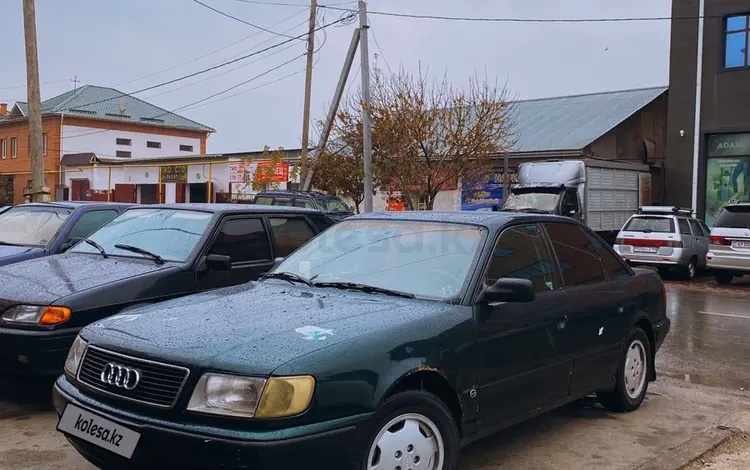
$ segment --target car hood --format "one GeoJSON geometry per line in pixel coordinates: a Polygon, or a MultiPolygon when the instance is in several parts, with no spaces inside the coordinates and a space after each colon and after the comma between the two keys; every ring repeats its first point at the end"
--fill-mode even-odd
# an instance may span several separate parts
{"type": "Polygon", "coordinates": [[[170,264],[158,265],[149,260],[110,257],[105,259],[97,255],[67,253],[35,259],[0,268],[0,302],[48,305],[63,297],[113,282],[170,267],[170,264]]]}
{"type": "Polygon", "coordinates": [[[168,301],[107,318],[89,326],[81,334],[93,344],[122,353],[198,368],[250,374],[267,375],[286,362],[314,352],[373,332],[418,320],[450,306],[442,303],[327,289],[299,287],[271,281],[242,285],[168,301]]]}
{"type": "Polygon", "coordinates": [[[45,255],[45,251],[43,247],[14,246],[4,245],[0,245],[0,266],[3,266],[23,261],[40,257],[45,255]]]}

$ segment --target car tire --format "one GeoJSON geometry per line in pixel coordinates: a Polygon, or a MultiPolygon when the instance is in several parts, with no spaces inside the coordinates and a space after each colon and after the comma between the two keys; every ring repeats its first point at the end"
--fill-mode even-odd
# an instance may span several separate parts
{"type": "Polygon", "coordinates": [[[715,278],[718,284],[723,285],[728,285],[732,283],[734,276],[733,274],[724,272],[718,272],[720,273],[716,273],[715,278]]]}
{"type": "Polygon", "coordinates": [[[616,384],[614,390],[607,392],[598,392],[597,396],[601,405],[608,409],[618,412],[628,412],[633,411],[640,407],[647,393],[649,382],[649,374],[652,358],[651,345],[647,335],[641,327],[634,327],[631,331],[625,344],[616,374],[616,384]]]}
{"type": "Polygon", "coordinates": [[[683,280],[689,281],[694,279],[697,271],[697,261],[694,257],[689,260],[687,265],[683,267],[682,272],[682,276],[683,280]]]}
{"type": "Polygon", "coordinates": [[[432,470],[428,460],[437,454],[442,460],[442,470],[457,470],[460,450],[460,441],[457,424],[451,412],[443,402],[436,395],[423,391],[405,391],[394,395],[386,400],[378,409],[366,429],[364,442],[361,447],[361,462],[359,469],[370,470],[376,465],[388,462],[388,468],[409,468],[422,462],[418,468],[432,470]],[[382,439],[388,432],[393,436],[400,435],[398,439],[382,439]]]}
{"type": "Polygon", "coordinates": [[[664,280],[668,279],[670,275],[670,269],[665,267],[659,267],[658,269],[658,273],[660,277],[664,280]]]}

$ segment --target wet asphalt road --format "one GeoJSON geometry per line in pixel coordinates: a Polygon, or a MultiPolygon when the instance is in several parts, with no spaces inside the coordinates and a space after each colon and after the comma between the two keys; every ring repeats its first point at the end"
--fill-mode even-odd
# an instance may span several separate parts
{"type": "Polygon", "coordinates": [[[716,386],[737,390],[741,389],[750,390],[750,277],[746,277],[729,287],[716,288],[713,282],[700,281],[689,285],[670,282],[668,290],[668,315],[672,322],[672,327],[657,357],[657,369],[660,375],[703,385],[716,386]]]}
{"type": "MultiPolygon", "coordinates": [[[[462,470],[593,468],[620,470],[630,469],[689,438],[707,427],[722,424],[750,409],[750,279],[727,288],[718,288],[710,281],[704,280],[692,283],[668,282],[668,303],[672,329],[657,357],[657,369],[661,378],[652,388],[644,407],[637,412],[624,415],[609,413],[598,407],[574,404],[509,429],[472,445],[462,452],[462,470]]],[[[20,380],[0,376],[0,469],[68,469],[95,470],[93,466],[86,464],[55,429],[57,417],[50,404],[51,380],[20,380]]]]}

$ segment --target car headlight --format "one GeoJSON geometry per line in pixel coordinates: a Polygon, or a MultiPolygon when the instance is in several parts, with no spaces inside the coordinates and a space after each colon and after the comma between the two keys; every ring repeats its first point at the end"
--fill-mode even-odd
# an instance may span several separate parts
{"type": "Polygon", "coordinates": [[[200,379],[186,408],[191,411],[210,414],[250,418],[273,418],[297,415],[306,410],[312,398],[315,384],[314,378],[309,376],[295,377],[276,377],[267,379],[237,376],[214,373],[206,373],[200,379]]]}
{"type": "Polygon", "coordinates": [[[55,325],[63,323],[69,319],[72,313],[70,308],[65,307],[53,306],[17,305],[6,310],[1,317],[3,322],[10,323],[48,325],[55,325]]]}
{"type": "Polygon", "coordinates": [[[82,359],[88,343],[79,336],[75,339],[66,359],[64,366],[64,371],[71,377],[76,377],[80,363],[82,359]]]}

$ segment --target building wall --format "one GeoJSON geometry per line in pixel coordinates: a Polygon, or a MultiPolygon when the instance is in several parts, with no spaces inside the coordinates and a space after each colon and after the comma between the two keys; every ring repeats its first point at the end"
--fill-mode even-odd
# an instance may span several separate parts
{"type": "Polygon", "coordinates": [[[193,155],[206,153],[206,133],[204,132],[165,128],[127,123],[88,120],[79,118],[72,118],[65,116],[63,123],[63,153],[75,153],[92,152],[102,156],[116,156],[117,151],[130,151],[133,157],[193,155]],[[117,145],[116,138],[131,139],[131,146],[117,145]],[[154,141],[162,143],[160,149],[146,147],[146,141],[154,141]],[[180,151],[180,145],[189,145],[193,147],[192,151],[180,151]]]}
{"type": "MultiPolygon", "coordinates": [[[[723,70],[724,48],[724,16],[735,13],[747,13],[750,9],[749,0],[706,0],[702,69],[701,110],[700,129],[694,129],[698,30],[698,21],[691,19],[673,21],[671,31],[670,90],[666,174],[666,203],[689,207],[692,203],[693,155],[694,136],[698,133],[700,148],[698,182],[698,215],[704,214],[706,189],[706,142],[708,134],[734,132],[750,132],[750,70],[723,70]]],[[[681,0],[673,2],[672,17],[696,17],[699,12],[699,0],[681,0]]]]}
{"type": "MultiPolygon", "coordinates": [[[[29,128],[27,119],[0,124],[0,140],[6,140],[6,159],[0,159],[0,174],[13,175],[14,179],[14,195],[13,202],[17,204],[24,201],[23,190],[28,186],[28,182],[31,178],[31,163],[29,149],[29,128]],[[12,158],[11,139],[17,138],[17,158],[12,158]]],[[[43,131],[47,136],[47,150],[43,158],[45,175],[45,183],[50,189],[52,199],[54,199],[54,186],[59,183],[60,155],[59,151],[60,127],[59,117],[55,116],[43,117],[42,125],[43,131]]]]}

